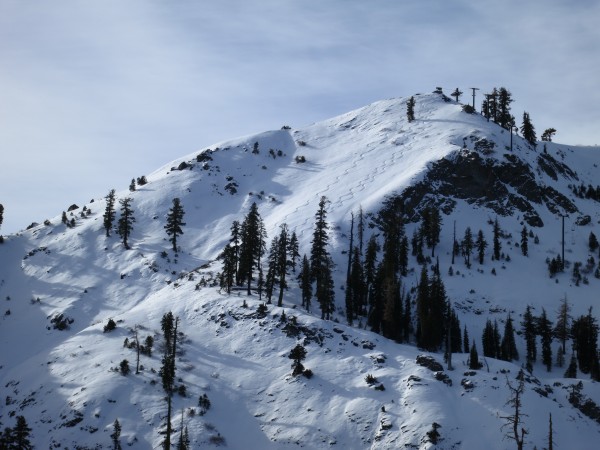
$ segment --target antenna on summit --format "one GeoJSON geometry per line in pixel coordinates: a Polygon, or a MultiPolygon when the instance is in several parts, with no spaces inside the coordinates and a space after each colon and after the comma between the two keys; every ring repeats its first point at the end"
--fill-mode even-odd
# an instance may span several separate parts
{"type": "Polygon", "coordinates": [[[472,95],[473,101],[472,106],[475,111],[475,102],[476,90],[479,90],[479,88],[468,88],[471,89],[473,91],[472,95]]]}

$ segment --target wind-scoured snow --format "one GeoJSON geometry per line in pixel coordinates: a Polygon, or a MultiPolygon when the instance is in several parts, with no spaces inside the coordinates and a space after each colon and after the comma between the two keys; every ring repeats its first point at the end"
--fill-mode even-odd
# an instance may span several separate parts
{"type": "MultiPolygon", "coordinates": [[[[102,217],[106,193],[67,215],[77,222],[73,229],[62,224],[60,211],[45,224],[6,237],[0,248],[0,345],[1,427],[14,426],[14,416],[25,415],[37,448],[111,448],[112,423],[118,418],[122,426],[121,444],[141,449],[159,448],[164,438],[166,404],[158,372],[162,363],[160,319],[168,310],[180,318],[179,330],[185,335],[177,363],[177,385],[186,385],[186,397],[174,394],[173,443],[178,440],[182,422],[189,432],[193,448],[270,449],[300,448],[381,449],[397,448],[500,449],[516,447],[513,441],[504,439],[503,416],[510,415],[508,381],[514,385],[520,364],[488,359],[482,371],[468,372],[467,354],[454,354],[452,371],[445,371],[452,386],[436,379],[434,372],[415,363],[420,351],[412,345],[400,345],[361,328],[346,326],[342,306],[351,212],[376,213],[387,196],[423,179],[431,163],[460,153],[471,135],[495,142],[494,157],[501,159],[510,144],[510,134],[477,114],[466,114],[457,103],[437,94],[416,95],[415,122],[406,121],[406,98],[384,100],[347,114],[302,128],[285,128],[216,144],[172,162],[146,176],[149,182],[132,192],[117,189],[117,198],[131,197],[136,220],[127,251],[114,232],[106,238],[102,217]],[[299,236],[301,253],[308,253],[318,204],[323,195],[329,199],[330,249],[337,266],[335,281],[338,310],[335,321],[322,321],[316,303],[309,314],[300,308],[300,293],[294,281],[285,295],[283,309],[270,305],[266,317],[257,316],[258,297],[238,290],[227,296],[215,286],[220,265],[216,259],[228,240],[232,221],[241,220],[255,201],[271,239],[283,222],[299,236]],[[182,199],[186,223],[178,254],[173,253],[163,225],[175,197],[182,199]],[[125,339],[133,340],[136,328],[140,341],[152,335],[156,342],[152,357],[141,355],[142,371],[135,375],[135,351],[123,346],[125,339]],[[288,352],[298,343],[305,343],[308,354],[304,364],[315,376],[292,378],[288,352]],[[68,330],[55,330],[50,320],[59,313],[72,320],[68,330]],[[435,447],[427,436],[434,422],[440,425],[440,443],[435,447]],[[198,398],[206,393],[212,405],[205,415],[199,414],[198,398]],[[128,359],[133,373],[123,377],[117,370],[122,359],[128,359]],[[110,334],[102,331],[110,317],[118,323],[110,334]],[[364,379],[369,373],[379,380],[371,387],[364,379]],[[81,218],[83,206],[92,212],[81,218]]],[[[588,273],[589,284],[574,285],[568,272],[549,279],[546,261],[561,252],[561,219],[542,205],[535,206],[545,226],[532,229],[540,244],[530,243],[527,258],[517,248],[524,219],[517,214],[497,217],[506,236],[501,245],[511,261],[485,261],[468,269],[459,256],[449,277],[454,222],[459,239],[469,225],[475,234],[481,228],[491,244],[493,211],[458,199],[452,215],[443,215],[442,237],[437,253],[448,296],[481,352],[481,332],[487,317],[502,323],[510,312],[517,328],[528,303],[538,315],[544,307],[552,321],[561,299],[566,295],[576,317],[596,305],[600,281],[588,273]]],[[[600,426],[573,408],[567,399],[575,380],[562,379],[564,368],[554,368],[549,374],[539,362],[526,386],[523,403],[526,448],[547,447],[548,417],[553,416],[555,448],[595,449],[600,426]]],[[[542,144],[535,150],[514,135],[514,154],[530,165],[540,183],[551,186],[575,203],[580,213],[567,218],[565,245],[569,262],[588,260],[587,237],[600,223],[599,203],[572,195],[569,184],[597,185],[600,150],[546,143],[547,152],[577,173],[577,181],[561,175],[556,181],[536,167],[542,144]],[[591,215],[590,225],[574,225],[578,215],[591,215]]],[[[583,394],[600,403],[599,385],[583,376],[583,394]]],[[[411,272],[402,280],[407,291],[416,286],[420,268],[411,256],[411,272]]],[[[524,341],[517,337],[520,353],[524,355],[524,341]]],[[[442,353],[430,355],[443,364],[442,353]]],[[[416,224],[407,225],[410,238],[416,224]]],[[[378,229],[368,228],[367,237],[378,229]]]]}

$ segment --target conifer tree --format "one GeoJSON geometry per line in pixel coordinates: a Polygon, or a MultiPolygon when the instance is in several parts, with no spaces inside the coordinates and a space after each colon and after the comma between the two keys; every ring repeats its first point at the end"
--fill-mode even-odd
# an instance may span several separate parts
{"type": "Polygon", "coordinates": [[[346,280],[345,292],[346,314],[348,324],[352,325],[354,317],[353,299],[352,288],[350,281],[350,276],[352,261],[353,250],[354,226],[354,215],[351,211],[351,222],[348,255],[347,269],[346,280]]]}
{"type": "Polygon", "coordinates": [[[475,340],[473,340],[472,345],[470,350],[469,363],[469,369],[472,370],[477,370],[481,368],[481,365],[479,361],[475,340]]]}
{"type": "Polygon", "coordinates": [[[542,135],[541,138],[542,141],[551,142],[552,140],[553,135],[556,134],[557,130],[554,128],[549,128],[545,130],[542,135]]]}
{"type": "Polygon", "coordinates": [[[551,346],[552,342],[552,323],[547,317],[546,311],[542,307],[542,313],[538,320],[538,332],[541,337],[542,355],[542,362],[546,367],[548,372],[550,372],[552,367],[552,350],[551,346]]]}
{"type": "Polygon", "coordinates": [[[300,271],[298,277],[302,294],[302,305],[307,311],[311,311],[310,310],[312,295],[312,287],[311,280],[310,263],[306,254],[305,254],[302,261],[300,271]]]}
{"type": "Polygon", "coordinates": [[[524,256],[528,256],[528,232],[526,226],[524,225],[521,231],[521,243],[520,245],[521,251],[524,256]]]}
{"type": "Polygon", "coordinates": [[[598,358],[598,349],[597,344],[599,328],[597,321],[592,314],[591,306],[587,315],[583,315],[573,321],[571,334],[572,334],[574,346],[576,352],[578,365],[581,372],[587,374],[592,370],[592,366],[598,358]]]}
{"type": "Polygon", "coordinates": [[[366,304],[370,306],[372,304],[370,297],[372,290],[372,285],[375,279],[377,265],[377,255],[380,249],[377,239],[373,234],[367,244],[364,262],[364,276],[365,284],[366,304]]]}
{"type": "Polygon", "coordinates": [[[292,231],[289,241],[288,251],[289,253],[291,267],[293,272],[296,273],[296,269],[297,263],[300,257],[299,248],[299,244],[297,236],[295,231],[292,231]]]}
{"type": "Polygon", "coordinates": [[[500,233],[500,227],[498,221],[498,219],[496,218],[493,225],[493,249],[494,259],[499,261],[501,252],[500,233]]]}
{"type": "Polygon", "coordinates": [[[357,227],[357,236],[359,244],[359,253],[362,257],[363,253],[364,233],[365,226],[364,221],[364,216],[362,208],[362,206],[359,206],[358,222],[357,227]]]}
{"type": "Polygon", "coordinates": [[[225,289],[228,294],[230,294],[232,287],[234,283],[236,272],[236,264],[235,251],[233,247],[228,244],[224,249],[221,256],[223,263],[220,281],[220,285],[221,289],[225,289]]]}
{"type": "Polygon", "coordinates": [[[264,224],[258,210],[255,201],[252,205],[241,226],[240,261],[239,259],[240,281],[247,283],[247,294],[251,295],[251,283],[253,279],[254,272],[260,268],[260,260],[265,247],[265,239],[266,233],[264,230],[264,224]]]}
{"type": "Polygon", "coordinates": [[[470,343],[468,331],[466,325],[464,326],[463,337],[463,352],[465,353],[469,353],[469,341],[470,343]]]}
{"type": "Polygon", "coordinates": [[[523,137],[529,144],[535,148],[537,144],[536,143],[536,135],[535,130],[528,113],[524,111],[523,116],[523,120],[521,128],[521,132],[523,137]]]}
{"type": "Polygon", "coordinates": [[[597,251],[599,247],[599,243],[595,234],[591,231],[589,235],[588,241],[588,245],[591,252],[595,252],[597,251]]]}
{"type": "Polygon", "coordinates": [[[327,247],[329,238],[328,233],[329,226],[326,220],[327,216],[326,205],[329,203],[326,197],[322,196],[319,203],[319,208],[315,216],[316,220],[311,249],[311,277],[316,283],[315,295],[320,306],[322,319],[329,320],[333,310],[334,298],[332,272],[333,263],[329,254],[327,247]]]}
{"type": "Polygon", "coordinates": [[[360,256],[360,250],[358,246],[355,245],[352,260],[350,275],[351,301],[351,305],[354,317],[366,315],[366,290],[363,269],[360,256]]]}
{"type": "Polygon", "coordinates": [[[504,128],[508,130],[514,124],[514,119],[510,112],[510,104],[513,102],[512,95],[506,88],[502,87],[498,91],[498,100],[497,104],[498,110],[497,119],[497,123],[504,128]]]}
{"type": "Polygon", "coordinates": [[[277,254],[277,268],[279,284],[279,294],[277,306],[281,307],[283,304],[283,296],[284,292],[287,287],[286,276],[291,265],[291,262],[288,257],[289,247],[289,235],[287,225],[285,223],[280,226],[281,230],[279,236],[277,254]]]}
{"type": "Polygon", "coordinates": [[[0,205],[0,226],[1,226],[3,222],[4,207],[1,203],[0,205]]]}
{"type": "Polygon", "coordinates": [[[426,207],[422,213],[422,223],[420,232],[423,237],[428,248],[432,249],[431,257],[435,257],[435,247],[440,241],[440,236],[442,221],[438,208],[433,207],[426,207]]]}
{"type": "Polygon", "coordinates": [[[519,358],[514,335],[514,330],[512,318],[509,313],[505,325],[504,333],[500,347],[501,349],[501,359],[508,361],[518,360],[519,358]]]}
{"type": "Polygon", "coordinates": [[[271,302],[274,291],[275,286],[278,282],[278,265],[279,247],[280,249],[279,241],[279,237],[275,236],[272,240],[268,254],[268,267],[265,282],[265,294],[267,298],[267,304],[271,304],[271,302]]]}
{"type": "Polygon", "coordinates": [[[526,360],[528,365],[530,365],[537,360],[537,347],[536,338],[537,332],[536,328],[535,319],[531,311],[530,305],[528,305],[525,312],[523,316],[523,320],[521,324],[523,334],[526,344],[526,360]]]}
{"type": "Polygon", "coordinates": [[[496,341],[494,331],[494,327],[491,321],[487,319],[484,329],[482,337],[482,341],[483,353],[485,357],[497,358],[497,352],[496,341]]]}
{"type": "Polygon", "coordinates": [[[554,336],[559,340],[561,344],[561,348],[563,355],[566,353],[566,342],[570,335],[570,328],[571,318],[570,314],[571,308],[570,304],[568,302],[566,294],[561,301],[558,311],[557,316],[556,324],[554,328],[554,336]]]}
{"type": "Polygon", "coordinates": [[[119,235],[122,239],[123,244],[126,249],[129,249],[128,239],[130,236],[133,229],[133,224],[135,221],[134,212],[131,208],[132,197],[128,197],[123,199],[119,200],[121,207],[121,215],[118,221],[117,226],[117,230],[119,235]]]}
{"type": "Polygon", "coordinates": [[[163,448],[166,450],[171,450],[171,442],[172,426],[171,422],[172,408],[172,397],[174,390],[176,367],[177,341],[178,325],[179,319],[174,317],[170,311],[163,315],[161,321],[161,326],[165,343],[162,361],[162,365],[159,372],[161,378],[163,389],[166,393],[167,409],[165,439],[163,442],[163,448]]]}
{"type": "Polygon", "coordinates": [[[187,225],[183,221],[183,217],[185,213],[182,206],[179,198],[173,198],[173,205],[169,212],[167,216],[167,221],[164,227],[168,236],[170,236],[169,240],[172,244],[174,252],[177,252],[177,236],[182,235],[183,231],[181,227],[187,225]]]}
{"type": "Polygon", "coordinates": [[[409,100],[407,102],[407,119],[409,123],[415,120],[415,115],[414,108],[416,103],[414,98],[412,95],[409,100]]]}
{"type": "Polygon", "coordinates": [[[487,241],[486,241],[482,230],[479,230],[476,241],[475,242],[475,246],[477,250],[477,252],[479,264],[484,264],[485,250],[488,245],[487,241]]]}
{"type": "Polygon", "coordinates": [[[122,448],[120,442],[121,431],[122,431],[120,423],[117,418],[113,424],[113,433],[109,436],[112,440],[113,446],[113,450],[122,450],[122,448]]]}
{"type": "Polygon", "coordinates": [[[232,263],[235,269],[235,282],[238,286],[241,285],[240,279],[239,264],[240,251],[241,239],[241,226],[239,221],[234,220],[230,228],[230,232],[229,247],[231,247],[232,254],[231,252],[232,263]]]}
{"type": "Polygon", "coordinates": [[[295,376],[299,375],[303,373],[304,369],[302,362],[306,357],[307,353],[305,347],[298,343],[290,352],[288,358],[293,360],[292,367],[293,371],[292,375],[295,376]]]}
{"type": "Polygon", "coordinates": [[[473,249],[474,245],[472,233],[470,227],[467,227],[465,231],[464,237],[461,243],[462,252],[465,259],[465,264],[469,269],[471,266],[470,259],[473,249]]]}
{"type": "Polygon", "coordinates": [[[106,233],[106,237],[110,237],[110,231],[113,225],[116,213],[115,210],[115,190],[111,189],[106,197],[106,206],[105,211],[103,217],[103,223],[106,233]]]}
{"type": "Polygon", "coordinates": [[[564,374],[565,379],[566,378],[577,378],[577,360],[575,356],[575,353],[573,352],[570,359],[570,362],[564,374]]]}
{"type": "Polygon", "coordinates": [[[62,223],[68,226],[68,220],[67,215],[65,211],[62,212],[61,221],[62,223]]]}
{"type": "Polygon", "coordinates": [[[384,303],[383,288],[385,277],[385,271],[382,263],[378,263],[373,281],[370,287],[369,298],[369,303],[368,324],[373,332],[377,333],[381,333],[381,324],[383,319],[384,309],[384,303]]]}
{"type": "Polygon", "coordinates": [[[130,183],[129,188],[130,192],[134,192],[136,189],[136,182],[135,178],[133,178],[130,183]]]}

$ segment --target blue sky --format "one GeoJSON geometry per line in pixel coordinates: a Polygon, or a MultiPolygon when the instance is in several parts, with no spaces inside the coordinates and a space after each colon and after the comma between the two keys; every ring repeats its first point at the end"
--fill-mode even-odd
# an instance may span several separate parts
{"type": "Polygon", "coordinates": [[[539,136],[549,126],[557,129],[556,141],[570,144],[599,145],[600,95],[597,82],[600,71],[600,2],[551,0],[538,1],[394,0],[367,1],[343,0],[222,0],[190,1],[143,0],[89,2],[69,0],[46,2],[0,0],[0,201],[5,207],[3,235],[58,215],[72,203],[83,203],[128,186],[130,179],[150,172],[171,160],[226,139],[289,125],[299,127],[383,99],[430,91],[441,85],[447,93],[459,86],[466,94],[471,86],[487,91],[505,85],[514,95],[513,113],[519,122],[524,110],[529,112],[539,136]]]}

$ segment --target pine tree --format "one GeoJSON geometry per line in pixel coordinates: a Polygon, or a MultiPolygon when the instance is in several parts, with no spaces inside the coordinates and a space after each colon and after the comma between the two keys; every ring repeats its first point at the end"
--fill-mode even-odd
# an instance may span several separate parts
{"type": "Polygon", "coordinates": [[[353,250],[354,226],[354,215],[351,211],[351,221],[350,234],[347,265],[346,284],[345,291],[346,315],[348,324],[352,325],[354,317],[353,299],[352,288],[350,281],[352,260],[353,250]]]}
{"type": "Polygon", "coordinates": [[[541,140],[547,142],[551,142],[552,140],[553,135],[556,134],[557,130],[554,128],[549,128],[545,130],[541,136],[541,140]]]}
{"type": "Polygon", "coordinates": [[[358,219],[357,232],[357,236],[359,244],[359,253],[362,257],[363,253],[364,233],[365,226],[364,221],[364,216],[362,208],[360,205],[359,210],[358,219]]]}
{"type": "Polygon", "coordinates": [[[484,328],[482,336],[482,341],[483,353],[485,357],[497,358],[497,350],[495,337],[494,332],[494,327],[491,321],[488,319],[484,328]]]}
{"type": "Polygon", "coordinates": [[[16,424],[14,428],[10,429],[5,429],[5,436],[0,437],[0,448],[24,450],[29,450],[34,448],[30,440],[32,430],[28,425],[24,416],[20,415],[16,417],[16,424]],[[3,445],[9,444],[5,447],[3,445]]]}
{"type": "Polygon", "coordinates": [[[577,360],[575,356],[575,355],[574,351],[571,356],[570,362],[564,374],[564,377],[574,379],[572,378],[577,378],[577,360]]]}
{"type": "Polygon", "coordinates": [[[292,375],[295,376],[299,375],[303,373],[304,369],[302,362],[306,357],[307,353],[305,347],[298,343],[289,353],[288,358],[294,360],[291,366],[293,370],[292,375]]]}
{"type": "Polygon", "coordinates": [[[512,95],[506,88],[502,87],[498,91],[498,100],[497,107],[498,105],[497,123],[504,128],[508,130],[512,126],[514,122],[514,118],[510,112],[510,104],[513,102],[512,95]]]}
{"type": "Polygon", "coordinates": [[[272,297],[274,292],[275,286],[278,282],[278,265],[279,247],[280,249],[279,241],[279,237],[277,236],[272,239],[267,259],[268,261],[268,267],[265,282],[265,294],[267,298],[267,304],[271,304],[272,297]]]}
{"type": "Polygon", "coordinates": [[[4,207],[1,203],[0,205],[0,226],[1,226],[3,222],[4,207]]]}
{"type": "Polygon", "coordinates": [[[61,221],[62,223],[68,226],[69,223],[66,212],[64,211],[62,212],[61,221]]]}
{"type": "Polygon", "coordinates": [[[289,240],[288,251],[289,254],[291,267],[293,272],[296,273],[296,269],[297,263],[300,257],[299,248],[299,244],[297,236],[294,230],[291,235],[289,240]]]}
{"type": "Polygon", "coordinates": [[[375,279],[377,265],[377,255],[380,249],[379,245],[375,236],[372,235],[367,244],[364,262],[364,272],[366,303],[369,307],[368,315],[370,316],[370,309],[372,304],[371,299],[372,285],[375,279]]]}
{"type": "Polygon", "coordinates": [[[119,235],[122,239],[123,244],[126,249],[129,249],[128,239],[130,236],[133,229],[133,224],[135,221],[134,212],[131,208],[132,197],[128,197],[123,199],[119,200],[121,207],[121,216],[118,221],[117,226],[117,230],[119,235]]]}
{"type": "Polygon", "coordinates": [[[519,358],[514,335],[514,331],[512,319],[509,313],[505,325],[504,334],[500,345],[501,351],[501,359],[508,361],[518,360],[519,358]]]}
{"type": "Polygon", "coordinates": [[[164,227],[168,236],[170,236],[169,240],[172,244],[174,252],[177,252],[177,236],[183,234],[183,231],[181,227],[186,225],[183,221],[183,217],[185,213],[182,206],[179,198],[173,198],[173,205],[169,212],[167,216],[167,221],[164,227]]]}
{"type": "Polygon", "coordinates": [[[129,191],[132,192],[134,192],[136,189],[136,180],[133,178],[130,183],[129,187],[129,191]]]}
{"type": "Polygon", "coordinates": [[[415,120],[415,115],[414,108],[416,103],[414,98],[412,95],[409,100],[407,102],[407,119],[409,123],[415,120]]]}
{"type": "Polygon", "coordinates": [[[599,247],[599,243],[596,236],[593,232],[590,232],[588,240],[588,245],[591,252],[595,252],[597,251],[599,247]]]}
{"type": "Polygon", "coordinates": [[[329,320],[333,310],[334,298],[332,272],[333,263],[327,249],[328,241],[329,240],[328,233],[329,226],[326,220],[327,216],[326,205],[329,203],[326,197],[322,196],[319,203],[319,208],[315,216],[316,220],[311,249],[311,277],[316,283],[316,288],[315,295],[320,306],[322,319],[329,320]]]}
{"type": "Polygon", "coordinates": [[[535,148],[537,144],[536,143],[536,135],[535,130],[528,113],[524,111],[523,116],[523,120],[521,128],[521,132],[524,138],[529,144],[535,148]]]}
{"type": "Polygon", "coordinates": [[[310,267],[310,263],[306,254],[305,254],[302,261],[300,271],[298,278],[299,278],[300,286],[302,294],[302,306],[308,311],[310,311],[311,302],[312,294],[312,289],[310,267]]]}
{"type": "Polygon", "coordinates": [[[105,211],[103,217],[103,223],[106,233],[106,237],[110,237],[110,231],[113,225],[116,213],[115,210],[115,190],[111,189],[106,197],[106,206],[105,211]]]}
{"type": "Polygon", "coordinates": [[[597,321],[593,316],[591,306],[587,315],[581,316],[573,322],[571,330],[574,346],[576,352],[578,365],[581,372],[586,374],[591,372],[593,363],[598,359],[598,348],[597,344],[599,328],[597,321]]]}
{"type": "Polygon", "coordinates": [[[360,256],[360,250],[358,246],[355,246],[353,254],[350,274],[351,302],[351,306],[353,310],[353,314],[355,317],[360,316],[364,316],[366,313],[366,292],[363,269],[360,256]]]}
{"type": "Polygon", "coordinates": [[[238,220],[234,220],[230,228],[230,237],[228,246],[231,248],[231,257],[233,266],[235,270],[235,282],[237,286],[241,285],[240,279],[239,264],[240,251],[241,237],[241,226],[238,220]]]}
{"type": "Polygon", "coordinates": [[[552,367],[552,350],[551,346],[552,342],[552,323],[547,317],[546,311],[542,307],[542,313],[538,320],[538,332],[541,337],[542,355],[542,362],[546,367],[548,372],[550,372],[552,367]]]}
{"type": "Polygon", "coordinates": [[[264,230],[264,224],[258,210],[255,201],[252,205],[241,226],[240,261],[239,260],[240,282],[247,282],[247,295],[251,295],[251,284],[255,270],[259,270],[261,257],[265,248],[265,241],[266,233],[264,230]]]}
{"type": "Polygon", "coordinates": [[[521,231],[521,243],[520,245],[522,254],[525,256],[528,256],[528,232],[526,226],[524,225],[521,231]]]}
{"type": "Polygon", "coordinates": [[[284,292],[287,287],[286,276],[291,265],[291,263],[288,257],[289,245],[289,235],[287,226],[285,223],[280,226],[281,230],[279,236],[277,254],[277,277],[279,281],[279,294],[277,306],[281,307],[283,304],[283,298],[284,292]]]}
{"type": "Polygon", "coordinates": [[[113,433],[109,436],[112,440],[113,444],[113,450],[122,450],[122,448],[120,442],[121,430],[122,432],[121,426],[117,418],[115,421],[113,424],[113,433]]]}
{"type": "Polygon", "coordinates": [[[223,262],[221,275],[220,284],[221,289],[225,289],[228,294],[230,294],[232,287],[234,283],[236,272],[236,265],[235,250],[232,246],[228,244],[225,248],[220,256],[223,262]]]}
{"type": "Polygon", "coordinates": [[[476,241],[475,242],[475,246],[477,250],[479,264],[484,264],[485,250],[488,245],[487,241],[486,241],[482,230],[479,230],[476,241]]]}
{"type": "Polygon", "coordinates": [[[493,249],[494,259],[499,261],[501,252],[500,233],[500,227],[498,221],[498,219],[496,218],[493,225],[493,249]]]}
{"type": "Polygon", "coordinates": [[[475,340],[473,340],[472,345],[470,350],[469,363],[469,369],[472,370],[477,370],[481,368],[481,364],[480,364],[476,347],[475,340]]]}
{"type": "Polygon", "coordinates": [[[571,328],[570,323],[571,325],[571,306],[567,300],[567,295],[565,294],[560,303],[556,319],[556,324],[554,327],[554,336],[558,339],[561,344],[562,353],[563,355],[566,353],[567,343],[567,338],[568,340],[571,328]]]}
{"type": "Polygon", "coordinates": [[[467,227],[465,231],[464,237],[461,243],[462,252],[465,259],[465,264],[469,269],[471,266],[470,259],[473,249],[474,245],[472,233],[470,227],[467,227]]]}
{"type": "Polygon", "coordinates": [[[435,247],[440,241],[440,236],[442,221],[438,208],[432,207],[426,207],[422,213],[422,222],[420,234],[424,237],[425,242],[428,248],[432,249],[431,257],[435,257],[435,247]]]}
{"type": "Polygon", "coordinates": [[[174,390],[174,386],[176,378],[176,360],[177,348],[178,318],[174,318],[171,311],[163,315],[161,322],[161,326],[165,343],[162,361],[162,365],[159,372],[161,378],[163,389],[166,393],[167,407],[165,438],[163,442],[163,448],[166,450],[171,450],[171,442],[172,426],[171,422],[172,406],[172,397],[174,390]]]}
{"type": "Polygon", "coordinates": [[[536,328],[535,319],[531,311],[531,307],[528,305],[524,314],[522,323],[521,323],[523,335],[526,343],[526,360],[529,365],[536,361],[537,357],[537,347],[536,338],[537,332],[536,328]]]}
{"type": "Polygon", "coordinates": [[[469,353],[469,341],[470,343],[468,331],[466,325],[464,326],[463,337],[463,352],[465,353],[469,353]]]}

